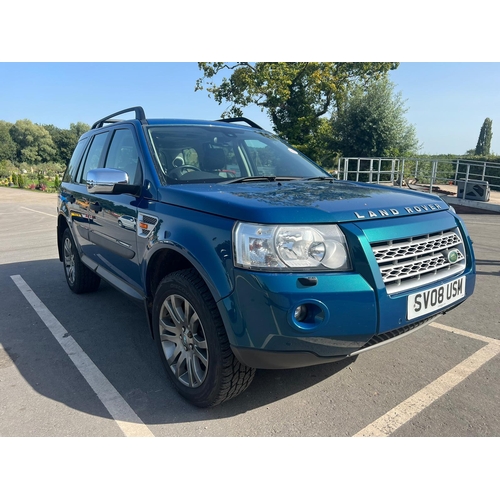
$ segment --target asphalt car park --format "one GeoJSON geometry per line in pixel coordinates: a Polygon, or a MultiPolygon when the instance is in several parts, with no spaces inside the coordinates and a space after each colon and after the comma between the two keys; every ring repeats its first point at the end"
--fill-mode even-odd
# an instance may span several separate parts
{"type": "Polygon", "coordinates": [[[362,354],[356,360],[292,370],[259,370],[250,388],[240,396],[215,408],[202,409],[191,406],[180,397],[167,380],[148,327],[143,309],[103,282],[96,293],[77,296],[69,292],[56,248],[56,195],[5,188],[0,190],[0,436],[380,436],[498,436],[500,432],[500,390],[498,382],[500,373],[500,290],[498,286],[500,274],[500,217],[495,214],[462,214],[473,240],[477,261],[477,281],[475,294],[463,304],[432,324],[388,345],[362,354]]]}

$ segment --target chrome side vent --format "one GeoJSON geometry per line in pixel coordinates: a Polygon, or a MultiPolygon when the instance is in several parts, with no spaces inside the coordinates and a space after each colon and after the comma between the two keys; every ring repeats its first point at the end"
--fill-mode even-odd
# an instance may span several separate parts
{"type": "Polygon", "coordinates": [[[151,235],[157,224],[159,219],[156,217],[145,214],[139,212],[138,216],[137,233],[139,237],[147,238],[151,235]]]}

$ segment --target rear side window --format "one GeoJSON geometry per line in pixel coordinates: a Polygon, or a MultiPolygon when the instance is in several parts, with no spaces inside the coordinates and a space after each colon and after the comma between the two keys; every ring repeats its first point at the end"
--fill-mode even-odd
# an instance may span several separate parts
{"type": "Polygon", "coordinates": [[[75,182],[76,176],[77,171],[79,166],[84,152],[89,140],[90,139],[86,138],[79,141],[76,147],[70,160],[69,164],[63,177],[63,182],[75,182]]]}
{"type": "Polygon", "coordinates": [[[87,179],[87,173],[91,170],[98,168],[100,163],[101,158],[108,136],[108,132],[104,132],[106,133],[99,134],[94,137],[87,154],[84,165],[82,174],[80,180],[81,183],[85,183],[87,179]]]}

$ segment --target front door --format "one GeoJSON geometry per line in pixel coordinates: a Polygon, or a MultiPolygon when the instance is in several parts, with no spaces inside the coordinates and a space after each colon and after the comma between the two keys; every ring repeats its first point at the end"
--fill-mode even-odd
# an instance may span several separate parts
{"type": "MultiPolygon", "coordinates": [[[[100,266],[135,289],[140,290],[139,264],[137,254],[137,197],[130,194],[88,194],[89,200],[90,257],[100,266]]],[[[122,128],[114,132],[103,167],[123,170],[127,173],[130,185],[141,185],[142,172],[134,130],[130,128],[122,128]]]]}

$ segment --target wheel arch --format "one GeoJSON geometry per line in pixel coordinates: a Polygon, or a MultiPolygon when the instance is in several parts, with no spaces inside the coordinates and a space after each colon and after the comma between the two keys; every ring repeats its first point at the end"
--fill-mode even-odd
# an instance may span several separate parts
{"type": "Polygon", "coordinates": [[[215,301],[217,302],[232,291],[232,281],[231,274],[219,257],[205,241],[197,245],[191,245],[197,252],[190,251],[179,242],[175,244],[170,241],[158,241],[153,245],[144,261],[146,267],[143,271],[146,295],[148,298],[152,298],[159,283],[168,274],[183,269],[194,268],[206,283],[215,301]]]}
{"type": "Polygon", "coordinates": [[[230,292],[230,288],[228,276],[218,276],[219,280],[208,272],[202,262],[198,261],[193,255],[178,245],[174,248],[161,244],[146,260],[146,267],[144,272],[146,299],[146,307],[149,313],[150,313],[156,289],[164,277],[174,272],[185,269],[194,269],[204,281],[216,303],[220,306],[219,302],[223,296],[220,291],[226,294],[230,292]],[[224,290],[224,286],[229,289],[224,290]],[[223,281],[224,285],[220,286],[223,281]]]}
{"type": "Polygon", "coordinates": [[[146,271],[146,294],[148,298],[152,300],[158,285],[165,276],[179,270],[193,268],[195,267],[190,260],[175,250],[164,248],[160,248],[148,260],[146,271]]]}

